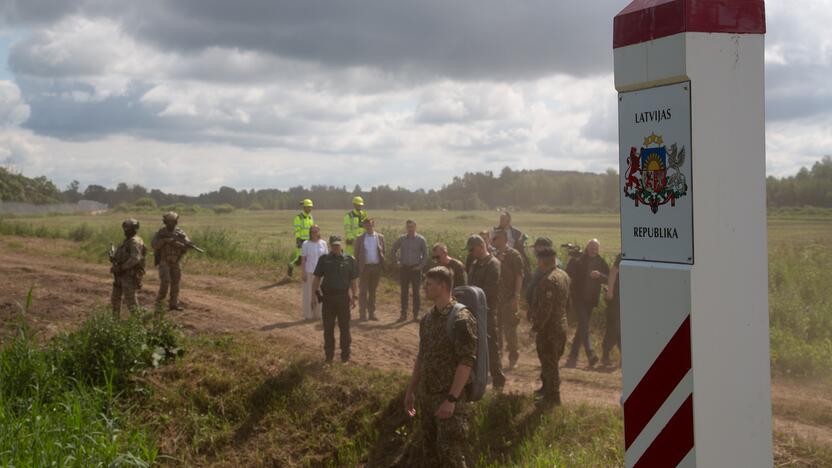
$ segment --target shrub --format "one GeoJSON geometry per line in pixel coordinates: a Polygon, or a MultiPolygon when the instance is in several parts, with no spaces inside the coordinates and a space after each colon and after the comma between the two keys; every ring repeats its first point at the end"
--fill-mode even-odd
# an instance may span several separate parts
{"type": "Polygon", "coordinates": [[[222,204],[218,205],[215,205],[213,208],[214,213],[219,214],[227,214],[231,213],[235,211],[235,207],[229,204],[222,204]]]}
{"type": "Polygon", "coordinates": [[[84,323],[80,330],[60,336],[42,348],[32,340],[25,318],[32,296],[31,290],[22,311],[17,335],[0,350],[0,466],[151,466],[156,460],[159,450],[141,427],[126,421],[130,414],[123,413],[117,403],[120,393],[131,381],[131,375],[143,366],[152,365],[160,343],[173,347],[179,338],[168,321],[158,320],[144,324],[139,314],[124,322],[115,319],[108,313],[98,314],[84,323]]]}
{"type": "Polygon", "coordinates": [[[85,241],[93,237],[94,233],[93,229],[86,223],[80,225],[70,229],[68,235],[69,239],[74,241],[79,242],[85,241]]]}
{"type": "Polygon", "coordinates": [[[134,206],[139,209],[156,209],[157,207],[156,201],[150,197],[141,197],[133,202],[134,206]]]}
{"type": "Polygon", "coordinates": [[[259,211],[264,210],[264,209],[263,205],[258,202],[255,201],[249,205],[248,209],[252,211],[259,211]]]}
{"type": "Polygon", "coordinates": [[[127,203],[123,202],[118,204],[113,208],[113,212],[125,213],[133,211],[133,207],[127,203]]]}

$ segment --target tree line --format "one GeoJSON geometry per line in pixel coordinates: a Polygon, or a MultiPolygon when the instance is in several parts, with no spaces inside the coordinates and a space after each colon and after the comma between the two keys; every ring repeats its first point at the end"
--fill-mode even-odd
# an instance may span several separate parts
{"type": "Polygon", "coordinates": [[[814,206],[819,207],[832,208],[832,156],[826,155],[819,161],[815,162],[811,169],[803,167],[795,175],[781,178],[769,176],[767,180],[767,202],[770,207],[814,206]]]}
{"type": "MultiPolygon", "coordinates": [[[[354,195],[363,195],[368,209],[431,210],[439,209],[458,210],[492,209],[502,207],[542,212],[553,211],[617,211],[619,204],[618,174],[612,168],[601,174],[575,171],[531,170],[513,170],[506,166],[497,176],[492,171],[464,173],[439,189],[417,190],[381,185],[370,188],[325,185],[297,186],[286,189],[238,190],[227,186],[195,196],[166,193],[160,190],[122,183],[113,188],[92,184],[81,190],[81,184],[74,180],[63,192],[45,177],[29,178],[0,167],[0,195],[3,201],[21,201],[35,203],[75,202],[82,199],[97,201],[115,207],[121,204],[137,204],[141,206],[199,205],[206,206],[228,205],[235,208],[258,209],[295,209],[303,198],[312,198],[319,209],[348,209],[354,195]]],[[[826,156],[809,168],[801,168],[797,174],[781,178],[767,177],[767,204],[772,207],[810,206],[832,207],[832,157],[826,156]]]]}

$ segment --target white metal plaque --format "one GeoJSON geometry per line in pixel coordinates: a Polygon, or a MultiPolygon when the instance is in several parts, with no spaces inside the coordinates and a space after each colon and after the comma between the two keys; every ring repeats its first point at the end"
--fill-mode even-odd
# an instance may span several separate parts
{"type": "Polygon", "coordinates": [[[622,257],[626,259],[692,264],[694,260],[693,249],[692,166],[690,96],[690,82],[675,84],[619,94],[619,151],[621,199],[621,233],[622,257]]]}

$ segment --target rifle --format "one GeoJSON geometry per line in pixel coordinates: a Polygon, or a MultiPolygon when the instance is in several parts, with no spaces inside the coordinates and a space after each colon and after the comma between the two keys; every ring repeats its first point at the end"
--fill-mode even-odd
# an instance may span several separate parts
{"type": "Polygon", "coordinates": [[[115,247],[112,243],[110,247],[106,252],[108,256],[110,262],[113,267],[117,266],[116,265],[116,257],[115,259],[116,249],[115,247]]]}
{"type": "MultiPolygon", "coordinates": [[[[206,251],[198,246],[193,242],[186,239],[184,232],[177,228],[173,233],[164,233],[163,237],[169,238],[173,238],[174,241],[179,243],[187,249],[192,249],[200,253],[206,253],[206,251]]],[[[160,250],[154,250],[154,265],[158,266],[161,261],[161,254],[160,250]]]]}

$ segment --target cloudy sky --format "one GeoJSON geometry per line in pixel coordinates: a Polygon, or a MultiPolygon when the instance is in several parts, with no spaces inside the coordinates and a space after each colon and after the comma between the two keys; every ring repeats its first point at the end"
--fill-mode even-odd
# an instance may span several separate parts
{"type": "MultiPolygon", "coordinates": [[[[612,77],[611,20],[628,0],[598,0],[566,3],[549,0],[416,0],[141,0],[0,0],[0,164],[28,175],[47,175],[63,187],[72,180],[111,186],[122,180],[190,195],[228,185],[240,188],[287,187],[300,184],[377,185],[436,188],[465,171],[511,167],[600,171],[616,166],[617,118],[612,77]]],[[[766,51],[768,172],[784,176],[832,151],[832,0],[767,1],[768,30],[766,51]]]]}

